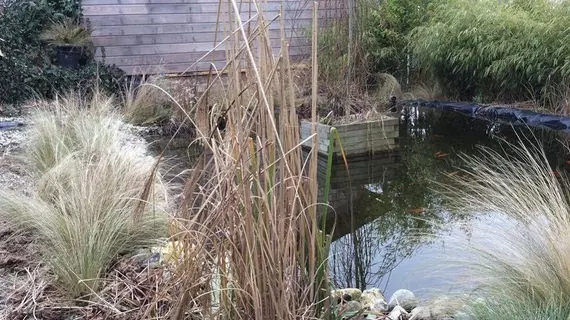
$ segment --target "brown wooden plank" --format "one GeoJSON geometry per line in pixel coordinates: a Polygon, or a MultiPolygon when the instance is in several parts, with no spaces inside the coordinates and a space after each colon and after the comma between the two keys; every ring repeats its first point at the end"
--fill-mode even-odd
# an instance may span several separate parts
{"type": "MultiPolygon", "coordinates": [[[[120,67],[128,74],[149,74],[168,73],[197,72],[207,70],[210,66],[211,62],[207,62],[199,62],[193,67],[191,69],[189,68],[190,64],[188,63],[152,65],[128,66],[120,67]]],[[[218,70],[222,70],[226,63],[225,61],[215,61],[214,64],[218,70]]]]}
{"type": "MultiPolygon", "coordinates": [[[[303,136],[309,136],[311,133],[312,127],[312,123],[307,121],[301,121],[301,124],[300,131],[303,136]]],[[[324,135],[328,136],[330,132],[331,127],[327,125],[319,123],[317,123],[317,126],[316,131],[317,131],[319,135],[324,135]]]]}
{"type": "Polygon", "coordinates": [[[340,137],[340,142],[343,146],[346,145],[352,145],[361,143],[366,142],[370,142],[368,143],[373,144],[379,141],[386,140],[390,140],[393,142],[395,138],[399,137],[399,132],[395,131],[389,132],[378,132],[370,134],[363,135],[359,135],[344,137],[340,137]]]}
{"type": "Polygon", "coordinates": [[[375,128],[368,130],[359,130],[343,132],[339,133],[339,137],[341,141],[345,141],[350,143],[354,141],[369,140],[382,139],[391,138],[395,138],[399,136],[399,131],[395,130],[391,127],[389,131],[381,128],[375,128]]]}
{"type": "MultiPolygon", "coordinates": [[[[200,72],[209,70],[210,65],[211,61],[202,61],[197,63],[194,67],[190,68],[191,63],[182,63],[160,64],[145,65],[133,66],[119,66],[128,74],[143,74],[141,73],[149,74],[168,73],[177,74],[185,72],[187,73],[200,72]]],[[[224,61],[215,61],[214,64],[219,72],[220,72],[227,63],[224,61]]]]}
{"type": "Polygon", "coordinates": [[[339,132],[351,131],[367,129],[376,128],[385,128],[399,124],[399,119],[390,117],[390,118],[382,120],[363,122],[353,124],[335,125],[335,126],[339,132]]]}
{"type": "MultiPolygon", "coordinates": [[[[385,151],[394,149],[398,147],[396,144],[389,144],[381,146],[377,146],[373,148],[364,147],[356,149],[344,150],[346,155],[349,156],[363,154],[373,152],[385,151]]],[[[335,148],[335,153],[337,153],[340,157],[340,150],[337,148],[335,148]]]]}
{"type": "MultiPolygon", "coordinates": [[[[199,42],[211,43],[212,47],[216,44],[220,44],[228,35],[222,32],[198,32],[196,33],[181,33],[159,34],[114,35],[94,36],[91,39],[99,46],[119,46],[140,45],[163,44],[192,43],[199,42]]],[[[303,43],[303,45],[309,45],[310,41],[305,37],[304,33],[294,29],[287,29],[285,32],[285,40],[288,41],[290,46],[294,46],[298,43],[303,43]]],[[[281,39],[280,30],[271,30],[268,34],[273,46],[281,46],[281,39]]]]}
{"type": "MultiPolygon", "coordinates": [[[[119,46],[111,46],[105,48],[105,52],[108,57],[126,56],[143,55],[172,54],[170,53],[191,53],[202,52],[206,53],[214,47],[211,42],[203,43],[187,43],[169,44],[147,45],[119,46]]],[[[275,49],[275,53],[279,52],[275,49]]]]}
{"type": "MultiPolygon", "coordinates": [[[[216,33],[212,32],[210,33],[197,33],[193,34],[189,33],[169,34],[130,35],[120,36],[103,36],[93,37],[93,41],[99,46],[119,46],[140,45],[163,44],[183,43],[204,42],[210,42],[213,46],[215,38],[217,44],[226,37],[222,32],[218,32],[216,39],[216,33]]],[[[297,41],[304,39],[304,35],[299,35],[294,29],[289,29],[285,31],[288,40],[297,41]]],[[[280,39],[280,30],[270,30],[269,35],[271,39],[280,39]]]]}
{"type": "MultiPolygon", "coordinates": [[[[383,140],[365,141],[358,142],[347,144],[343,144],[342,147],[345,153],[352,153],[353,150],[358,150],[366,148],[372,150],[378,148],[382,149],[385,145],[395,145],[395,141],[390,139],[381,139],[383,140]]],[[[339,145],[335,145],[335,152],[341,150],[339,145]]]]}
{"type": "MultiPolygon", "coordinates": [[[[140,5],[145,4],[181,4],[204,3],[209,3],[216,4],[220,2],[216,0],[82,0],[82,4],[85,6],[100,5],[119,5],[136,4],[140,5]]],[[[303,7],[311,7],[306,5],[305,1],[299,0],[288,0],[289,6],[297,5],[303,7]]],[[[324,9],[326,4],[328,4],[328,1],[320,0],[321,4],[319,6],[320,9],[324,9]]],[[[283,0],[264,0],[267,2],[281,3],[283,0]]],[[[249,2],[253,4],[253,1],[244,0],[240,0],[240,2],[245,4],[249,2]]]]}
{"type": "MultiPolygon", "coordinates": [[[[172,4],[136,4],[102,5],[83,5],[83,14],[87,16],[94,15],[120,15],[149,14],[189,13],[216,13],[219,11],[219,7],[218,3],[210,3],[194,2],[196,3],[172,4]]],[[[281,8],[281,3],[277,2],[270,2],[265,4],[260,5],[264,12],[279,12],[281,8]]],[[[255,12],[255,7],[243,5],[241,12],[255,12]]],[[[285,8],[294,9],[298,3],[291,3],[285,2],[286,6],[285,8]]],[[[222,7],[222,11],[226,8],[222,7]]]]}
{"type": "MultiPolygon", "coordinates": [[[[113,26],[136,25],[174,24],[189,23],[210,23],[218,21],[222,22],[228,22],[228,14],[220,15],[218,20],[218,13],[172,13],[170,14],[153,14],[113,15],[86,15],[93,27],[113,26]]],[[[305,21],[312,18],[311,11],[304,11],[297,13],[286,14],[286,20],[291,24],[296,21],[291,21],[290,19],[300,20],[301,19],[305,21]]],[[[266,12],[264,17],[267,19],[272,19],[278,16],[281,12],[277,11],[275,12],[266,12]]],[[[243,13],[239,15],[243,21],[247,21],[252,15],[248,13],[243,13]]],[[[326,12],[322,12],[323,22],[326,12]]]]}
{"type": "MultiPolygon", "coordinates": [[[[159,55],[143,55],[127,56],[107,57],[106,62],[110,64],[115,64],[121,66],[130,66],[153,65],[179,63],[187,63],[189,66],[203,56],[204,52],[199,52],[197,53],[177,53],[171,54],[171,53],[159,55]]],[[[225,51],[215,51],[203,60],[207,62],[214,60],[215,61],[225,61],[225,51]]]]}
{"type": "MultiPolygon", "coordinates": [[[[199,33],[204,32],[213,33],[217,30],[224,30],[214,21],[210,23],[192,23],[170,24],[135,25],[108,26],[100,27],[94,26],[92,34],[93,37],[104,36],[138,35],[159,34],[186,33],[199,33]]],[[[287,29],[300,28],[310,21],[300,20],[294,23],[287,22],[284,27],[287,29]]],[[[280,30],[281,26],[276,23],[272,23],[266,28],[269,30],[280,30]]]]}

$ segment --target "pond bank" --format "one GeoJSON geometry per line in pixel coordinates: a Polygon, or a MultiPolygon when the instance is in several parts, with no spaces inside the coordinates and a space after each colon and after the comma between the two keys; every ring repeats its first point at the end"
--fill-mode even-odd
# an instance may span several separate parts
{"type": "Polygon", "coordinates": [[[570,133],[570,117],[552,114],[547,114],[535,112],[530,110],[517,108],[515,105],[487,105],[462,102],[438,101],[411,100],[399,102],[401,106],[406,106],[432,108],[462,113],[471,117],[505,124],[522,125],[526,125],[532,127],[548,129],[570,133]]]}

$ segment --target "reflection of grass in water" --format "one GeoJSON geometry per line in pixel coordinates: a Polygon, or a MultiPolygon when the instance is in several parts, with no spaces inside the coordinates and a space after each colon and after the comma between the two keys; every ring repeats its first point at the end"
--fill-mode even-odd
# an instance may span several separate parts
{"type": "MultiPolygon", "coordinates": [[[[359,217],[377,218],[374,221],[335,242],[333,250],[336,254],[330,258],[333,271],[333,280],[337,286],[361,287],[382,282],[382,278],[388,274],[404,259],[412,254],[420,245],[427,243],[420,239],[409,235],[414,230],[422,230],[426,233],[436,233],[434,225],[426,222],[428,220],[443,219],[439,214],[439,201],[430,189],[431,181],[440,177],[438,173],[441,162],[432,157],[436,149],[429,145],[425,136],[407,140],[403,151],[401,163],[401,171],[399,177],[382,185],[382,193],[366,192],[363,196],[358,198],[358,205],[355,211],[359,217]],[[426,208],[421,220],[409,210],[418,208],[426,208]],[[361,257],[355,262],[355,256],[361,257]]],[[[434,224],[440,227],[444,224],[434,224]]]]}
{"type": "MultiPolygon", "coordinates": [[[[394,180],[381,185],[383,192],[379,194],[369,193],[357,199],[358,207],[354,209],[358,217],[375,217],[374,222],[369,223],[354,233],[335,242],[333,250],[337,255],[330,258],[335,284],[339,286],[359,286],[380,283],[399,262],[413,254],[420,247],[427,244],[434,239],[434,234],[442,234],[450,230],[452,222],[466,222],[479,218],[462,209],[444,213],[442,209],[447,207],[447,203],[436,190],[439,183],[453,183],[445,173],[456,172],[457,177],[463,173],[456,168],[470,168],[469,164],[464,163],[457,155],[461,153],[471,155],[478,154],[477,144],[484,144],[489,148],[513,154],[497,136],[515,136],[523,128],[514,129],[508,126],[494,126],[484,121],[471,119],[460,114],[452,113],[441,113],[428,110],[421,120],[412,125],[410,119],[402,124],[400,175],[394,180]],[[434,155],[438,152],[450,153],[448,157],[437,159],[434,155]],[[409,212],[420,208],[425,212],[420,216],[409,212]],[[419,238],[411,234],[419,234],[432,236],[419,238]],[[354,261],[355,251],[358,251],[359,261],[354,261]],[[356,262],[361,265],[356,269],[356,262]]],[[[540,137],[539,141],[549,152],[549,162],[555,166],[560,163],[564,153],[558,140],[561,136],[553,132],[534,129],[533,133],[540,137]]],[[[466,234],[470,232],[469,228],[461,228],[466,234]]]]}

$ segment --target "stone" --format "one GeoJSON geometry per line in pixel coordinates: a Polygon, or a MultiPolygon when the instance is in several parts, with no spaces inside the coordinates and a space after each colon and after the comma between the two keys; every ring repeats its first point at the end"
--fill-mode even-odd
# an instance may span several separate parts
{"type": "Polygon", "coordinates": [[[343,314],[348,313],[356,313],[362,310],[362,306],[361,303],[355,300],[354,300],[347,302],[343,308],[343,314]]]}
{"type": "MultiPolygon", "coordinates": [[[[408,314],[408,313],[405,309],[400,306],[396,305],[388,315],[388,318],[391,320],[399,320],[403,318],[403,316],[407,316],[408,314]]],[[[404,318],[407,319],[407,318],[408,317],[404,318]]]]}
{"type": "Polygon", "coordinates": [[[404,289],[398,290],[392,295],[388,304],[388,310],[393,310],[396,306],[400,306],[406,310],[410,311],[415,308],[418,304],[417,298],[415,297],[414,293],[408,290],[404,289]]]}
{"type": "Polygon", "coordinates": [[[340,298],[342,298],[346,301],[351,300],[360,300],[362,293],[363,292],[359,289],[355,288],[343,288],[345,289],[341,289],[333,290],[331,293],[331,297],[333,298],[333,302],[340,298]],[[347,298],[350,297],[350,299],[347,298]]]}
{"type": "Polygon", "coordinates": [[[463,297],[459,296],[455,296],[451,297],[447,296],[439,296],[431,301],[426,307],[426,309],[429,309],[430,316],[434,319],[444,319],[446,318],[451,319],[455,318],[457,311],[464,308],[463,297]]]}
{"type": "Polygon", "coordinates": [[[363,308],[375,312],[386,312],[388,308],[387,309],[387,304],[386,299],[382,292],[376,288],[372,288],[366,290],[362,292],[360,299],[363,308]]]}
{"type": "Polygon", "coordinates": [[[427,320],[431,319],[431,315],[429,309],[421,307],[416,307],[411,311],[409,320],[427,320]]]}

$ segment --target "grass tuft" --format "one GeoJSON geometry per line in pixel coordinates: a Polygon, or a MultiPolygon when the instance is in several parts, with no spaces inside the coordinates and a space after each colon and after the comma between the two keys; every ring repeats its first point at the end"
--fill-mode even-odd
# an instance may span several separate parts
{"type": "Polygon", "coordinates": [[[162,88],[166,86],[165,79],[159,76],[148,76],[143,75],[141,79],[140,83],[136,84],[133,77],[126,86],[123,95],[123,108],[122,112],[126,121],[132,124],[139,125],[146,125],[165,121],[169,119],[171,114],[168,95],[164,93],[162,88]]]}
{"type": "Polygon", "coordinates": [[[465,175],[453,175],[454,187],[448,187],[451,199],[457,208],[482,215],[489,214],[495,217],[484,226],[483,238],[465,245],[467,261],[462,261],[462,267],[466,268],[479,296],[485,297],[487,303],[472,308],[477,319],[496,319],[500,313],[500,319],[567,319],[570,314],[567,307],[570,303],[570,245],[564,239],[570,232],[570,196],[566,178],[559,178],[551,169],[543,149],[524,142],[512,146],[512,153],[508,155],[482,147],[482,155],[477,157],[463,157],[469,170],[464,170],[465,175]]]}
{"type": "Polygon", "coordinates": [[[99,289],[99,285],[107,269],[119,255],[150,243],[156,238],[165,236],[167,220],[167,188],[155,172],[156,160],[146,155],[146,146],[129,137],[113,113],[103,114],[109,105],[94,105],[89,109],[72,98],[56,104],[55,109],[39,111],[34,117],[28,156],[39,176],[37,192],[29,198],[24,198],[18,193],[4,191],[0,193],[0,214],[17,229],[33,229],[40,235],[47,262],[58,279],[63,291],[73,297],[88,295],[99,289]]]}

